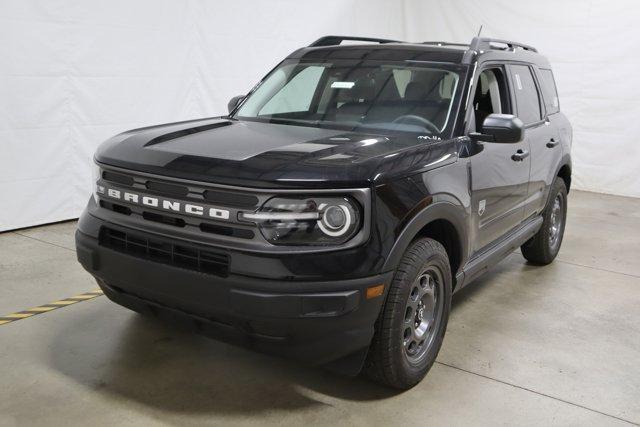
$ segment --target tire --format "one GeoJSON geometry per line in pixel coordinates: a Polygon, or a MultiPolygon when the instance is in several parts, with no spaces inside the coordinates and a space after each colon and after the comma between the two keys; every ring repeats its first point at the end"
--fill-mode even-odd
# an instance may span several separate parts
{"type": "Polygon", "coordinates": [[[565,228],[567,213],[567,193],[566,186],[563,179],[557,178],[552,185],[547,204],[543,212],[543,223],[539,231],[530,239],[521,246],[521,252],[525,259],[532,263],[540,265],[546,265],[552,263],[559,251],[562,241],[565,228]]]}
{"type": "Polygon", "coordinates": [[[375,333],[365,363],[365,374],[374,381],[398,389],[408,389],[420,382],[431,368],[441,347],[445,333],[450,311],[452,286],[451,270],[446,249],[438,242],[429,238],[422,238],[413,242],[405,253],[397,269],[375,327],[375,333]]]}

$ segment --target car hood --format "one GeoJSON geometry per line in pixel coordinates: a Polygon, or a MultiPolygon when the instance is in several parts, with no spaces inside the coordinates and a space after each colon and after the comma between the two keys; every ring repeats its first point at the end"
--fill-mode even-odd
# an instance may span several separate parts
{"type": "Polygon", "coordinates": [[[415,134],[392,135],[374,134],[322,128],[214,118],[155,126],[127,131],[104,142],[95,153],[98,163],[154,174],[213,183],[267,188],[328,187],[362,187],[418,167],[444,161],[451,161],[455,150],[451,141],[428,140],[415,134]]]}

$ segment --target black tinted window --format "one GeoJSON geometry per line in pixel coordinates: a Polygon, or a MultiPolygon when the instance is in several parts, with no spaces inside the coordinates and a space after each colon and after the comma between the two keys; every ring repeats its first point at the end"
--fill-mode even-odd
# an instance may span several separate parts
{"type": "Polygon", "coordinates": [[[553,75],[551,70],[545,69],[540,69],[541,83],[543,96],[546,109],[548,114],[552,114],[559,111],[559,104],[557,92],[555,83],[553,75]]]}
{"type": "Polygon", "coordinates": [[[506,78],[502,68],[491,68],[482,71],[477,82],[473,105],[475,116],[476,131],[482,132],[482,125],[487,116],[494,113],[503,114],[511,114],[510,102],[509,101],[508,87],[506,83],[506,78]]]}
{"type": "Polygon", "coordinates": [[[539,97],[533,76],[529,67],[519,65],[515,65],[511,67],[513,83],[515,89],[518,117],[526,124],[532,123],[541,120],[542,116],[541,113],[539,97]]]}

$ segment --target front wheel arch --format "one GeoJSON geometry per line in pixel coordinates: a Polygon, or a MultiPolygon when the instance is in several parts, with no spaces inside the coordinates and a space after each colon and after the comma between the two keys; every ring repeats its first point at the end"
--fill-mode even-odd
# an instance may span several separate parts
{"type": "Polygon", "coordinates": [[[456,283],[456,274],[467,257],[467,241],[468,237],[465,226],[464,212],[462,207],[448,202],[438,202],[427,207],[416,214],[406,224],[399,235],[383,266],[383,271],[395,270],[399,264],[404,254],[413,241],[422,237],[430,237],[442,244],[449,255],[454,287],[456,283]]]}

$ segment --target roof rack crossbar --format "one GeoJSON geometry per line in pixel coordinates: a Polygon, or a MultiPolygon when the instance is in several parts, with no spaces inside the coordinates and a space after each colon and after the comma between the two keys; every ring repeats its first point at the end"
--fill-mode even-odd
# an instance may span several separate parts
{"type": "Polygon", "coordinates": [[[364,37],[342,36],[329,35],[320,38],[308,46],[311,47],[318,47],[325,46],[340,45],[344,41],[356,41],[371,42],[383,44],[388,43],[401,43],[400,41],[387,39],[375,38],[364,37]]]}

